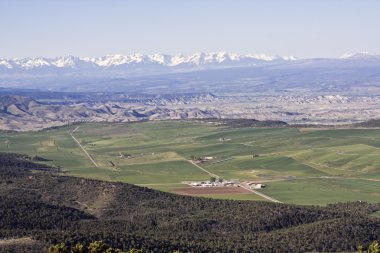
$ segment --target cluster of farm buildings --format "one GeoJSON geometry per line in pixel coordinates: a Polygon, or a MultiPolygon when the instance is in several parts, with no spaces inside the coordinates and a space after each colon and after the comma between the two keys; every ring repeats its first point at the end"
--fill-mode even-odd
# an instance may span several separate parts
{"type": "Polygon", "coordinates": [[[206,181],[194,182],[190,182],[189,185],[193,187],[241,187],[241,185],[243,185],[250,188],[251,189],[261,189],[265,187],[265,185],[264,184],[249,182],[240,183],[240,181],[238,180],[229,180],[217,179],[219,180],[211,181],[206,181]]]}
{"type": "MultiPolygon", "coordinates": [[[[212,178],[212,180],[207,181],[191,182],[187,184],[193,187],[240,187],[247,188],[255,190],[256,189],[261,189],[265,187],[265,184],[258,183],[252,182],[241,182],[237,179],[225,180],[221,178],[212,178]]],[[[198,157],[192,156],[194,164],[198,164],[206,162],[212,160],[217,157],[208,156],[198,157]]],[[[226,161],[231,159],[233,158],[227,158],[220,160],[212,163],[212,164],[226,161]]],[[[253,153],[253,158],[257,157],[260,155],[254,154],[253,153]]]]}

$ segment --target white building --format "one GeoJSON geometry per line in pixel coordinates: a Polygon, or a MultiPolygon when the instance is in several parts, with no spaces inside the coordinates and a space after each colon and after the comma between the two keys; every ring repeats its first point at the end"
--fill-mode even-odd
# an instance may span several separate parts
{"type": "Polygon", "coordinates": [[[257,184],[251,183],[253,184],[249,184],[250,188],[253,189],[261,189],[265,187],[265,185],[263,184],[257,184]]]}

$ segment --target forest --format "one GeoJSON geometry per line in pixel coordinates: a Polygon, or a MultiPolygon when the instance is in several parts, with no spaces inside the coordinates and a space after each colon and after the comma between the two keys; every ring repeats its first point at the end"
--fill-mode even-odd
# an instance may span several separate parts
{"type": "Polygon", "coordinates": [[[64,242],[69,248],[79,243],[87,245],[95,241],[102,241],[111,247],[126,251],[137,249],[147,252],[286,252],[331,252],[348,251],[355,252],[360,244],[366,250],[372,241],[380,240],[380,219],[369,215],[380,210],[380,203],[372,204],[362,202],[340,203],[324,206],[302,206],[254,201],[220,200],[187,196],[182,196],[123,183],[110,182],[66,176],[56,168],[41,164],[42,158],[35,158],[18,154],[0,153],[0,252],[47,252],[50,246],[64,242]],[[11,238],[29,238],[29,242],[22,244],[1,243],[11,238]]]}

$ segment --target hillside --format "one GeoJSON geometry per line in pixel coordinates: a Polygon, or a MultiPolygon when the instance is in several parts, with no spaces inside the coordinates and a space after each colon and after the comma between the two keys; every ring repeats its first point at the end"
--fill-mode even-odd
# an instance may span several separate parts
{"type": "Polygon", "coordinates": [[[143,99],[136,99],[131,101],[127,98],[123,98],[128,102],[109,101],[97,102],[86,102],[66,103],[62,104],[58,103],[41,103],[29,97],[12,95],[0,96],[0,130],[22,131],[39,130],[46,128],[60,126],[78,122],[124,122],[148,120],[186,119],[199,118],[220,117],[219,113],[215,110],[211,109],[201,109],[196,106],[190,106],[183,107],[178,105],[206,103],[215,98],[211,95],[206,94],[196,94],[188,96],[163,97],[157,98],[148,97],[143,99]]]}
{"type": "Polygon", "coordinates": [[[299,206],[260,202],[216,200],[176,195],[122,183],[114,183],[58,175],[55,169],[47,170],[48,166],[34,164],[30,157],[14,154],[0,153],[0,159],[0,238],[0,242],[7,238],[28,238],[27,243],[13,244],[9,243],[0,248],[0,252],[41,252],[49,245],[64,241],[70,244],[78,242],[86,243],[96,240],[103,240],[112,246],[126,250],[133,247],[142,249],[146,252],[172,252],[176,250],[198,252],[298,252],[316,251],[333,252],[348,250],[353,252],[360,241],[367,245],[371,240],[380,239],[380,220],[367,215],[380,209],[379,204],[353,203],[329,205],[325,207],[299,206]],[[34,168],[40,168],[45,167],[45,171],[36,172],[34,168]]]}
{"type": "Polygon", "coordinates": [[[380,120],[378,119],[371,119],[373,120],[369,120],[364,122],[353,124],[353,127],[357,127],[370,128],[379,128],[380,126],[380,120]]]}
{"type": "MultiPolygon", "coordinates": [[[[133,89],[123,92],[112,92],[112,82],[123,82],[122,80],[116,79],[111,82],[103,82],[103,86],[110,86],[109,91],[102,92],[90,91],[74,91],[70,92],[48,91],[41,89],[0,88],[0,130],[22,131],[35,130],[78,122],[126,122],[146,120],[210,119],[237,120],[255,120],[260,121],[245,126],[267,126],[284,125],[280,121],[300,126],[333,125],[350,125],[378,118],[380,111],[380,96],[375,93],[363,95],[337,91],[329,91],[299,93],[283,93],[280,88],[275,92],[251,92],[248,86],[243,91],[233,88],[246,79],[253,79],[245,76],[242,81],[225,80],[219,79],[211,82],[220,84],[227,94],[221,95],[207,92],[207,88],[197,89],[192,86],[199,82],[204,82],[195,74],[190,86],[181,83],[182,77],[175,77],[173,82],[177,83],[179,87],[169,87],[172,81],[159,80],[159,87],[163,88],[165,93],[157,92],[153,86],[154,80],[147,78],[141,82],[134,80],[126,83],[135,83],[136,87],[149,87],[146,92],[135,93],[133,89]],[[186,92],[187,88],[191,88],[191,92],[186,92]]],[[[230,78],[226,70],[222,73],[226,79],[230,78]]]]}
{"type": "MultiPolygon", "coordinates": [[[[116,94],[94,95],[90,101],[88,101],[89,97],[82,94],[67,94],[73,101],[66,97],[60,98],[67,102],[40,102],[28,96],[10,95],[0,96],[0,130],[17,131],[22,131],[39,130],[47,128],[83,122],[130,122],[150,120],[172,120],[195,119],[208,119],[217,122],[220,117],[225,117],[231,115],[212,104],[218,102],[218,98],[214,94],[195,93],[193,94],[170,94],[157,96],[147,95],[139,95],[131,96],[124,94],[116,94]],[[84,99],[85,101],[75,101],[76,98],[84,99]]],[[[245,127],[249,126],[256,127],[279,126],[285,126],[286,122],[266,120],[261,121],[253,119],[223,119],[221,122],[233,127],[245,127]]],[[[244,115],[236,117],[243,118],[247,116],[244,115]]],[[[65,96],[63,93],[58,95],[65,96]]]]}

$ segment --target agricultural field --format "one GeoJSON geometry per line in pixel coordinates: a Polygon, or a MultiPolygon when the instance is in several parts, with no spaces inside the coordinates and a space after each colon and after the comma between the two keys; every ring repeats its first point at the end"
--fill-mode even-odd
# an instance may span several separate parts
{"type": "Polygon", "coordinates": [[[130,183],[170,192],[207,197],[250,200],[266,200],[254,193],[241,191],[192,192],[184,182],[210,180],[210,173],[226,179],[236,179],[266,184],[266,188],[259,191],[284,203],[324,205],[330,203],[358,200],[372,202],[380,202],[380,129],[301,129],[288,127],[274,128],[232,128],[201,121],[152,121],[126,124],[90,123],[47,130],[40,132],[14,133],[0,132],[0,151],[21,153],[47,158],[50,164],[61,167],[69,175],[130,183]],[[197,166],[191,162],[194,157],[213,157],[197,166]],[[83,149],[78,144],[74,138],[79,142],[83,149]]]}

